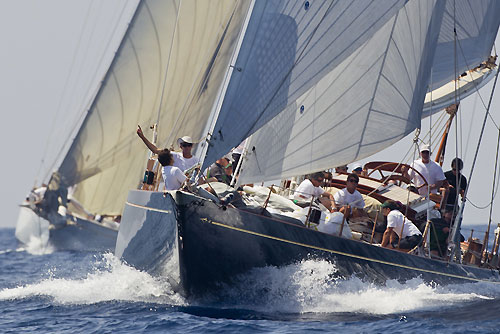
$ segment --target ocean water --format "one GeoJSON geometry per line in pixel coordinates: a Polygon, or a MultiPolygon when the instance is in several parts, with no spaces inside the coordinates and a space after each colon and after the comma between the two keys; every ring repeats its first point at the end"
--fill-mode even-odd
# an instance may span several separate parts
{"type": "Polygon", "coordinates": [[[293,333],[405,333],[424,332],[455,333],[500,333],[500,286],[489,284],[467,284],[444,286],[426,284],[417,278],[402,284],[391,280],[384,286],[367,284],[356,278],[342,279],[335,276],[335,266],[328,262],[309,260],[282,268],[260,268],[240,277],[235,285],[224,289],[216,295],[205,296],[201,299],[188,301],[171,289],[168,283],[121,263],[113,254],[57,251],[34,244],[20,249],[16,242],[13,229],[0,229],[0,333],[248,333],[262,332],[293,333]]]}

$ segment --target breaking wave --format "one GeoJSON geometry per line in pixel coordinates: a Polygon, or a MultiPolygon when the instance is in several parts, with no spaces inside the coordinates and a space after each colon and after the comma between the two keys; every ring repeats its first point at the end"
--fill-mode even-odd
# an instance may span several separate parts
{"type": "Polygon", "coordinates": [[[254,269],[249,273],[238,277],[235,284],[224,288],[216,294],[209,295],[188,302],[170,286],[167,280],[153,277],[147,273],[135,269],[123,263],[111,254],[105,254],[94,262],[91,270],[82,277],[74,278],[61,278],[49,272],[49,277],[38,282],[0,290],[0,300],[26,299],[39,297],[48,298],[56,304],[91,304],[112,301],[143,302],[182,307],[186,311],[191,307],[206,307],[220,309],[242,309],[269,314],[316,314],[349,313],[372,315],[383,315],[422,311],[441,310],[457,305],[500,298],[500,286],[486,283],[469,283],[443,286],[428,284],[418,278],[402,283],[393,280],[389,281],[383,286],[367,283],[356,277],[345,279],[338,276],[336,266],[324,260],[308,260],[281,268],[271,267],[254,269]]]}
{"type": "Polygon", "coordinates": [[[111,254],[105,254],[96,261],[91,272],[82,278],[56,278],[54,272],[49,271],[49,278],[44,279],[37,283],[28,284],[12,288],[7,288],[0,291],[0,300],[7,300],[40,297],[51,298],[56,304],[91,304],[109,301],[121,301],[166,303],[181,306],[184,302],[181,296],[173,292],[168,283],[159,279],[154,278],[148,274],[137,270],[124,264],[111,254]]]}
{"type": "Polygon", "coordinates": [[[420,277],[403,283],[393,280],[388,281],[383,286],[365,282],[355,277],[345,279],[336,274],[336,266],[325,260],[307,260],[299,263],[282,268],[275,268],[271,267],[255,269],[250,273],[239,277],[238,282],[234,287],[223,289],[221,294],[207,298],[213,302],[221,303],[228,307],[239,307],[269,313],[360,313],[372,315],[383,315],[448,308],[454,305],[475,301],[488,300],[500,297],[500,286],[486,283],[468,283],[443,286],[425,283],[420,277]]]}

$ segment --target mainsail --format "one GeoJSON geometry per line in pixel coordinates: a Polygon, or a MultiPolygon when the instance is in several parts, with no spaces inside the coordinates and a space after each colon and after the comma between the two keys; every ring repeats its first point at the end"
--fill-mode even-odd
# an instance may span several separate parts
{"type": "Polygon", "coordinates": [[[145,148],[135,134],[135,129],[138,123],[145,127],[158,122],[159,133],[158,144],[173,145],[178,134],[188,134],[195,138],[201,138],[205,123],[211,110],[209,106],[213,105],[225,74],[249,6],[249,1],[144,0],[140,2],[114,59],[80,129],[59,169],[66,186],[76,185],[75,196],[89,211],[110,214],[120,214],[129,190],[137,187],[140,183],[145,165],[145,148]]]}
{"type": "Polygon", "coordinates": [[[391,0],[377,1],[355,0],[346,1],[256,1],[249,22],[235,66],[239,70],[233,72],[217,121],[211,134],[210,143],[204,163],[204,168],[223,155],[291,104],[347,58],[374,34],[403,7],[406,1],[391,0]]]}
{"type": "Polygon", "coordinates": [[[444,1],[412,2],[408,3],[366,42],[357,50],[307,92],[297,99],[296,104],[287,109],[253,136],[250,146],[252,150],[241,176],[242,182],[278,179],[282,177],[305,174],[315,170],[325,169],[365,157],[399,140],[420,124],[421,110],[426,91],[438,35],[444,11],[444,1]]]}
{"type": "MultiPolygon", "coordinates": [[[[444,31],[449,28],[450,7],[455,1],[417,2],[408,3],[381,29],[354,53],[287,109],[252,136],[249,157],[241,176],[241,182],[255,182],[263,180],[273,180],[328,168],[361,159],[389,146],[420,126],[424,97],[431,80],[431,68],[436,66],[435,50],[445,50],[443,42],[444,31]]],[[[482,28],[487,31],[498,29],[498,19],[490,20],[475,17],[468,21],[487,22],[490,26],[482,28]]],[[[448,72],[443,71],[441,77],[450,80],[454,78],[455,68],[447,66],[448,72]]],[[[488,45],[479,63],[488,58],[492,43],[491,39],[488,45]]],[[[498,4],[485,0],[481,7],[489,3],[494,11],[498,4]]],[[[489,10],[485,9],[482,16],[491,17],[489,10]]],[[[478,43],[479,37],[473,39],[478,43]]],[[[465,55],[473,55],[472,51],[465,55]]]]}

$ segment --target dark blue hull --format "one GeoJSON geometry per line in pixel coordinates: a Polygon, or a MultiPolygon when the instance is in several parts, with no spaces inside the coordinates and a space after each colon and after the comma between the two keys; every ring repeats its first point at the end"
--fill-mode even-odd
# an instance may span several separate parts
{"type": "Polygon", "coordinates": [[[129,203],[124,213],[117,243],[117,254],[136,267],[155,273],[167,273],[186,294],[196,294],[215,289],[222,283],[230,283],[233,277],[256,267],[280,266],[311,258],[324,259],[336,264],[340,276],[347,277],[354,275],[370,281],[383,283],[386,279],[397,279],[403,281],[419,276],[426,281],[440,283],[490,281],[497,285],[500,280],[498,271],[440,261],[408,254],[375,246],[362,242],[338,237],[316,231],[291,223],[234,208],[224,208],[212,202],[184,192],[176,192],[173,199],[169,194],[165,197],[160,193],[133,191],[129,194],[129,203]],[[129,232],[127,238],[121,238],[122,228],[129,232]]]}

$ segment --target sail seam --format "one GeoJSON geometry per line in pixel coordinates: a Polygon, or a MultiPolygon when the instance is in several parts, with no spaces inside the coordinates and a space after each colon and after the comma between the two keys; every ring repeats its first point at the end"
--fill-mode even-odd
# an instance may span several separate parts
{"type": "Polygon", "coordinates": [[[399,13],[397,13],[394,18],[394,21],[390,35],[388,36],[388,40],[386,50],[383,57],[382,62],[377,80],[374,88],[373,97],[370,104],[364,126],[360,138],[356,154],[355,155],[355,160],[359,156],[363,142],[367,126],[375,98],[376,93],[377,93],[380,81],[380,78],[385,68],[385,63],[387,58],[387,54],[390,47],[393,42],[393,37],[394,31],[398,21],[399,13]]]}

